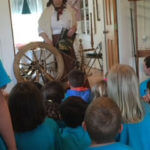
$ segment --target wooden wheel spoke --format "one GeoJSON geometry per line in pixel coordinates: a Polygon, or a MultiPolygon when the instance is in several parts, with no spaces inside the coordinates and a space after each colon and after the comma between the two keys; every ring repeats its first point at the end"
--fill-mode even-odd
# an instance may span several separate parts
{"type": "Polygon", "coordinates": [[[42,66],[40,66],[41,73],[42,72],[45,76],[46,78],[50,80],[54,80],[54,79],[51,75],[47,73],[45,69],[44,70],[42,66]]]}
{"type": "Polygon", "coordinates": [[[43,54],[43,50],[41,48],[40,51],[40,55],[39,60],[41,60],[43,54]]]}
{"type": "Polygon", "coordinates": [[[46,67],[48,65],[50,65],[58,62],[56,61],[52,61],[54,62],[46,63],[46,67]]]}
{"type": "Polygon", "coordinates": [[[32,62],[32,59],[31,59],[25,54],[22,55],[32,62]]]}
{"type": "Polygon", "coordinates": [[[51,53],[44,59],[46,60],[53,54],[51,53]]]}
{"type": "Polygon", "coordinates": [[[33,55],[36,61],[38,61],[38,59],[33,49],[32,51],[33,55]]]}
{"type": "Polygon", "coordinates": [[[27,66],[31,66],[31,64],[19,63],[19,65],[27,66]]]}
{"type": "Polygon", "coordinates": [[[39,71],[36,71],[36,80],[34,81],[38,82],[40,78],[40,74],[39,71]]]}
{"type": "Polygon", "coordinates": [[[43,81],[43,82],[45,85],[48,81],[52,81],[50,80],[46,77],[44,73],[41,73],[41,77],[43,81]]]}

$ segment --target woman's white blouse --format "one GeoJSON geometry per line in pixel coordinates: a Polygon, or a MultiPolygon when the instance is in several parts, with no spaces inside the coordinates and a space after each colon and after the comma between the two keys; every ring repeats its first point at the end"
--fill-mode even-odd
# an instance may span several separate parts
{"type": "Polygon", "coordinates": [[[71,21],[72,17],[71,14],[67,13],[69,12],[65,10],[67,9],[64,9],[62,14],[59,16],[59,20],[57,20],[57,13],[55,10],[51,18],[51,25],[52,33],[53,35],[58,34],[60,34],[63,27],[64,28],[70,29],[71,27],[71,21]]]}

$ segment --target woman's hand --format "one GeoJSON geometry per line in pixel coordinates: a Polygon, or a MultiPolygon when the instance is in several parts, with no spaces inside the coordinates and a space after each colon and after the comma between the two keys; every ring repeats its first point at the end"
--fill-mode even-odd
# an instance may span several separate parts
{"type": "Polygon", "coordinates": [[[45,42],[51,45],[53,45],[52,41],[47,38],[47,39],[44,40],[45,42]]]}
{"type": "Polygon", "coordinates": [[[46,33],[42,32],[41,34],[40,32],[40,36],[44,39],[45,42],[51,45],[53,45],[52,41],[49,39],[46,33]]]}
{"type": "Polygon", "coordinates": [[[76,26],[74,26],[71,28],[70,29],[67,34],[68,37],[72,37],[73,35],[76,31],[76,26]]]}

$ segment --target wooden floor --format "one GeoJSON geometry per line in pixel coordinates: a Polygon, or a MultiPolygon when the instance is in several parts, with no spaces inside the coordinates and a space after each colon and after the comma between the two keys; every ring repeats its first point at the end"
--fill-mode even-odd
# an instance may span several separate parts
{"type": "Polygon", "coordinates": [[[99,81],[103,79],[103,72],[102,72],[97,69],[92,68],[89,73],[88,78],[88,82],[89,80],[90,87],[92,87],[99,81]]]}

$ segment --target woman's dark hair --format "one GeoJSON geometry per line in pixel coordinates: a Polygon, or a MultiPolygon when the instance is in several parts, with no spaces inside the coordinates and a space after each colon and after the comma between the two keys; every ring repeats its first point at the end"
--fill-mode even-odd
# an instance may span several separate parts
{"type": "Polygon", "coordinates": [[[17,83],[11,91],[9,97],[9,101],[8,101],[10,113],[11,115],[13,127],[15,132],[22,132],[29,131],[36,128],[39,125],[44,121],[46,113],[45,112],[42,95],[39,89],[34,85],[30,82],[25,82],[23,83],[17,83]]]}
{"type": "Polygon", "coordinates": [[[81,126],[82,123],[84,119],[85,112],[87,108],[88,104],[82,99],[79,97],[75,96],[71,96],[60,105],[60,110],[62,118],[66,125],[70,127],[75,128],[79,126],[81,126]]]}
{"type": "MultiPolygon", "coordinates": [[[[47,3],[47,7],[49,7],[52,3],[53,5],[53,0],[49,0],[47,3]]],[[[66,5],[67,0],[63,0],[63,5],[66,5]]]]}
{"type": "Polygon", "coordinates": [[[60,104],[62,100],[64,97],[65,92],[63,87],[60,82],[54,81],[52,81],[48,83],[43,87],[42,92],[44,99],[45,100],[47,101],[50,100],[55,103],[56,103],[60,104]]]}

